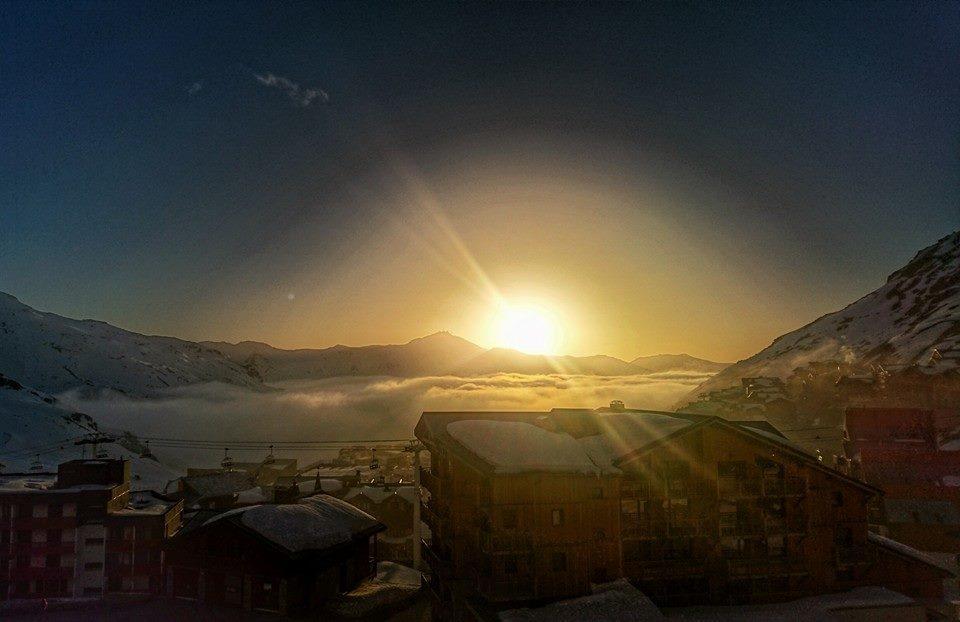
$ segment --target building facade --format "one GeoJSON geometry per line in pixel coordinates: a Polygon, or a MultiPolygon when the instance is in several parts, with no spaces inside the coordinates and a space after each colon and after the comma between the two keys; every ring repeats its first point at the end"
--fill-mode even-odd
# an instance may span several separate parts
{"type": "Polygon", "coordinates": [[[771,602],[877,584],[910,594],[925,595],[948,573],[909,547],[899,549],[868,534],[868,501],[880,491],[829,468],[795,447],[764,422],[731,422],[713,417],[637,411],[613,412],[555,410],[548,413],[424,413],[415,432],[430,453],[430,467],[420,475],[426,492],[422,515],[432,534],[423,551],[431,569],[431,587],[437,614],[469,610],[483,605],[565,598],[589,593],[590,584],[626,577],[659,605],[718,604],[771,602]]]}
{"type": "Polygon", "coordinates": [[[166,591],[169,596],[222,606],[277,613],[283,615],[300,615],[315,611],[331,596],[350,591],[376,572],[376,535],[385,527],[371,516],[338,499],[325,495],[317,495],[284,505],[258,505],[217,513],[200,513],[169,543],[166,581],[166,591]]]}
{"type": "Polygon", "coordinates": [[[19,599],[99,597],[113,593],[160,593],[162,586],[163,542],[179,529],[182,504],[151,493],[130,493],[130,462],[108,459],[71,461],[61,464],[57,473],[6,474],[0,478],[0,599],[19,599]]]}

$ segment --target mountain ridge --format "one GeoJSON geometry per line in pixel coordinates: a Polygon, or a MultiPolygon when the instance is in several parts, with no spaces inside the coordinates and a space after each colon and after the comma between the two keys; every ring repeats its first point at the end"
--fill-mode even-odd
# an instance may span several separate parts
{"type": "Polygon", "coordinates": [[[916,253],[907,264],[891,273],[881,286],[837,311],[825,314],[795,330],[778,337],[763,350],[726,368],[700,385],[687,396],[686,401],[694,400],[697,395],[737,384],[740,378],[765,375],[786,378],[796,368],[809,363],[836,360],[888,367],[922,365],[934,372],[960,367],[960,231],[955,231],[916,253]]]}

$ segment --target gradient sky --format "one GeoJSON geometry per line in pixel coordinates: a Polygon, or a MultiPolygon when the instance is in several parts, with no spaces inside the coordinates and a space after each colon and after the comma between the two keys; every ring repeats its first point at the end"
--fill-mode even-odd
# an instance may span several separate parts
{"type": "Polygon", "coordinates": [[[744,358],[785,332],[868,293],[920,249],[958,227],[960,217],[960,4],[859,3],[739,5],[608,4],[598,5],[267,4],[0,3],[0,288],[43,310],[104,320],[136,331],[215,340],[257,339],[286,348],[401,341],[445,329],[488,346],[494,295],[549,306],[563,322],[565,352],[622,356],[684,351],[718,360],[744,358]]]}

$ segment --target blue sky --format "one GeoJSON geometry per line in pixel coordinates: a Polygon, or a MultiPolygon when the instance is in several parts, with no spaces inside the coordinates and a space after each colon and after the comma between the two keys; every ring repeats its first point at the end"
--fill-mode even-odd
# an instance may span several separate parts
{"type": "Polygon", "coordinates": [[[472,261],[503,291],[545,295],[588,326],[569,342],[570,351],[634,355],[679,348],[723,359],[747,355],[777,335],[870,291],[918,250],[958,227],[960,210],[960,4],[917,4],[481,5],[354,3],[173,4],[4,2],[0,19],[0,288],[36,307],[74,316],[100,318],[135,330],[201,339],[259,339],[291,347],[404,340],[445,328],[482,341],[472,261]],[[584,301],[626,295],[624,311],[584,301]],[[677,306],[690,308],[689,325],[668,319],[677,306]],[[443,217],[423,207],[426,191],[443,217]]]}

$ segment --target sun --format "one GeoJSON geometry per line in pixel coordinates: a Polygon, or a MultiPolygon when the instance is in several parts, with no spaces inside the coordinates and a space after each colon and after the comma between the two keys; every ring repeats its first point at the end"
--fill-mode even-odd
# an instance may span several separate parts
{"type": "Polygon", "coordinates": [[[532,354],[555,354],[560,344],[560,330],[556,321],[547,310],[533,306],[518,306],[504,305],[497,315],[495,336],[498,346],[513,349],[532,354]]]}

